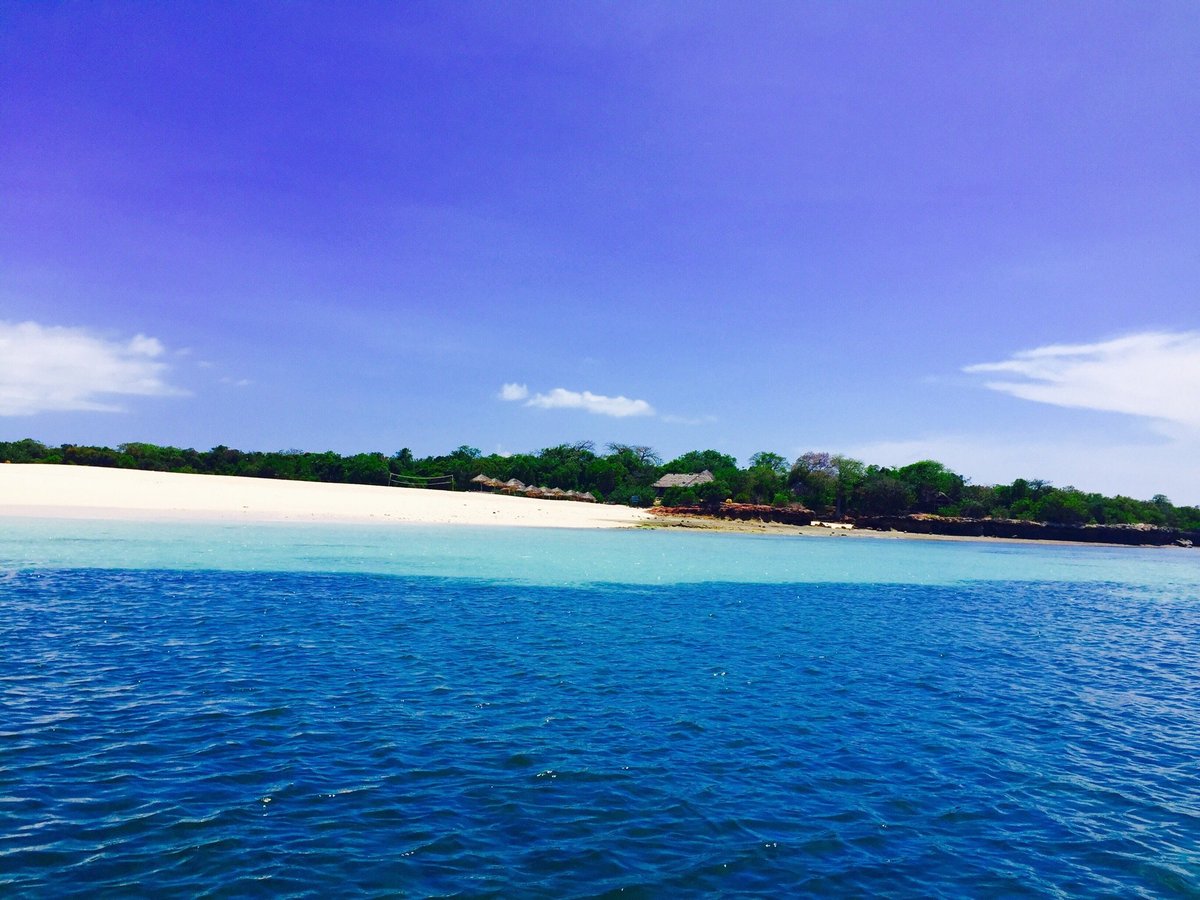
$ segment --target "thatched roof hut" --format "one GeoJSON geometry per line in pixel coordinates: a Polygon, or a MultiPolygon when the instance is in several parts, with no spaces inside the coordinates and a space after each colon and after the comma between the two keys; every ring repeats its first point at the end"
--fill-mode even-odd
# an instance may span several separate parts
{"type": "Polygon", "coordinates": [[[657,481],[650,486],[660,491],[670,487],[693,487],[714,481],[714,477],[708,469],[698,473],[665,474],[657,481]]]}

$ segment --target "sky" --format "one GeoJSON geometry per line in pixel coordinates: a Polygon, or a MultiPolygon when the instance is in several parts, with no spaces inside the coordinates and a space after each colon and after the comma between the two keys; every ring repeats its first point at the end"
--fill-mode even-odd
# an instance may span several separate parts
{"type": "Polygon", "coordinates": [[[466,443],[488,453],[525,452],[579,439],[653,446],[664,458],[707,447],[737,456],[827,450],[890,466],[934,457],[979,484],[1035,477],[1084,489],[1200,504],[1200,4],[1184,2],[998,4],[963,2],[200,3],[0,3],[0,438],[111,445],[134,440],[193,447],[442,453],[466,443]]]}

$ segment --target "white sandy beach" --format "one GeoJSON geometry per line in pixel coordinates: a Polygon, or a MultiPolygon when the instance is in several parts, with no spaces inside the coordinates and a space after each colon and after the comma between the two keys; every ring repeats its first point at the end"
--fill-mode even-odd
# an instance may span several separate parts
{"type": "Polygon", "coordinates": [[[524,498],[472,492],[457,492],[343,484],[331,484],[209,475],[197,475],[61,465],[0,464],[0,516],[158,520],[289,521],[364,523],[454,524],[575,528],[631,527],[651,519],[647,513],[629,507],[524,498]]]}

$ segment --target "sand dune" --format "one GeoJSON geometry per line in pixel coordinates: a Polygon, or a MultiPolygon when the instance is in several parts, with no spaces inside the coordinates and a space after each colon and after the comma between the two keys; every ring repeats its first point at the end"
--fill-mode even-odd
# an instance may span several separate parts
{"type": "Polygon", "coordinates": [[[650,519],[647,513],[628,507],[543,500],[489,494],[183,474],[73,466],[0,464],[0,516],[126,519],[280,521],[441,524],[590,528],[631,526],[650,519]]]}

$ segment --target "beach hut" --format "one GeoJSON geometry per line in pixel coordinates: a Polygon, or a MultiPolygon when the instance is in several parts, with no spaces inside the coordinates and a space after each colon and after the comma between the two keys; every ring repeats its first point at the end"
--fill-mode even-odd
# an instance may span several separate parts
{"type": "Polygon", "coordinates": [[[650,486],[656,489],[664,490],[669,487],[692,487],[711,482],[715,479],[709,470],[705,470],[699,473],[666,474],[650,486]]]}
{"type": "Polygon", "coordinates": [[[481,492],[486,487],[495,487],[498,482],[494,479],[481,473],[470,480],[473,483],[479,484],[481,492]]]}
{"type": "Polygon", "coordinates": [[[666,474],[650,486],[656,490],[656,495],[660,497],[667,488],[674,487],[688,488],[711,482],[715,479],[709,470],[704,470],[699,473],[688,473],[666,474]]]}
{"type": "Polygon", "coordinates": [[[506,492],[515,493],[524,491],[526,488],[525,484],[514,477],[506,482],[503,482],[501,486],[501,490],[506,492]]]}

